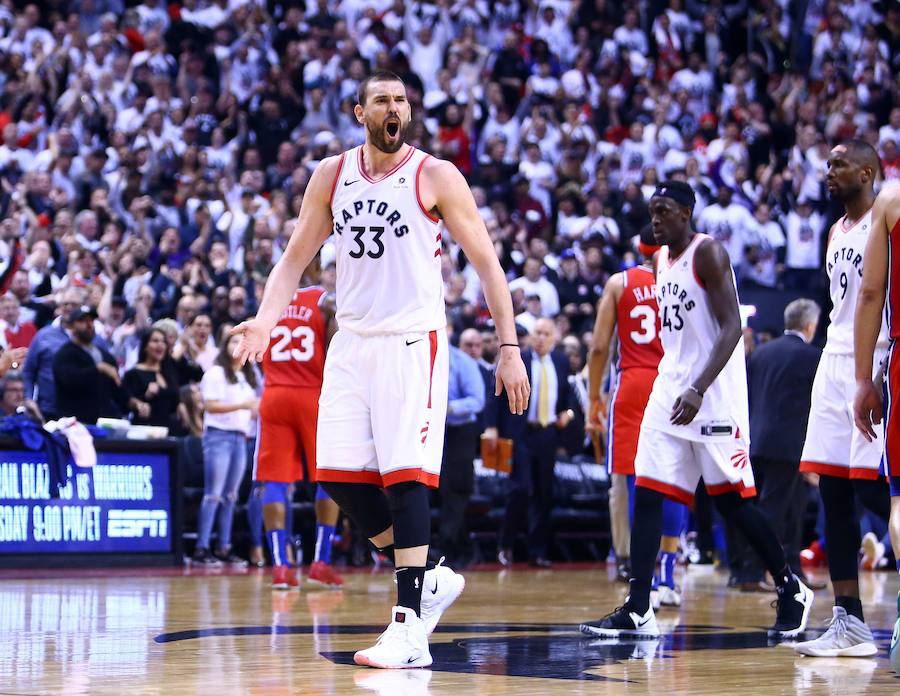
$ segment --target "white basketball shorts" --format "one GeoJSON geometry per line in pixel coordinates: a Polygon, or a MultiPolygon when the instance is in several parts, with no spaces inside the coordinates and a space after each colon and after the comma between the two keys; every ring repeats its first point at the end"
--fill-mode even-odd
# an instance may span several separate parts
{"type": "Polygon", "coordinates": [[[337,332],[329,345],[320,400],[317,433],[317,481],[358,482],[375,484],[383,487],[406,481],[418,481],[435,488],[439,483],[448,395],[449,361],[446,330],[428,332],[366,336],[343,330],[337,332]]]}
{"type": "Polygon", "coordinates": [[[641,425],[635,464],[636,485],[655,490],[680,503],[691,505],[701,477],[710,495],[738,492],[743,498],[756,496],[755,482],[746,446],[742,440],[729,435],[720,440],[701,441],[686,439],[665,431],[641,425]]]}
{"type": "MultiPolygon", "coordinates": [[[[799,470],[844,478],[876,479],[879,475],[885,441],[881,435],[871,442],[867,441],[855,427],[852,409],[856,388],[854,359],[852,355],[845,355],[824,353],[819,363],[813,385],[811,405],[804,447],[799,470]]],[[[887,351],[881,349],[875,353],[874,364],[876,371],[887,351]]]]}

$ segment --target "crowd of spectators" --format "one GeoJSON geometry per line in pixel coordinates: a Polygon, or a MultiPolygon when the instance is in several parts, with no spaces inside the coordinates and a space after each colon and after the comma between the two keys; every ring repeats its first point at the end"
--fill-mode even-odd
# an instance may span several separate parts
{"type": "MultiPolygon", "coordinates": [[[[145,0],[57,0],[27,5],[0,0],[0,343],[32,347],[23,373],[24,394],[48,416],[79,408],[88,416],[124,416],[182,434],[199,430],[197,383],[216,362],[222,330],[254,313],[266,278],[286,245],[311,172],[321,159],[361,143],[365,135],[352,114],[358,82],[375,68],[402,75],[414,113],[408,142],[455,163],[466,176],[507,274],[521,326],[530,330],[541,316],[555,319],[574,370],[582,368],[595,306],[609,275],[637,262],[633,239],[648,222],[647,202],[658,180],[682,177],[696,192],[695,226],[725,243],[741,285],[809,291],[821,284],[822,239],[837,213],[823,186],[828,150],[841,139],[862,138],[879,150],[885,180],[900,179],[900,7],[871,0],[737,0],[435,0],[145,0]],[[69,339],[93,347],[93,374],[56,359],[69,339]],[[103,398],[79,407],[85,388],[98,389],[103,398]]],[[[443,265],[449,314],[458,331],[483,328],[487,358],[492,357],[489,319],[476,274],[446,234],[443,265]]],[[[322,285],[334,289],[333,250],[325,244],[322,285]]]]}

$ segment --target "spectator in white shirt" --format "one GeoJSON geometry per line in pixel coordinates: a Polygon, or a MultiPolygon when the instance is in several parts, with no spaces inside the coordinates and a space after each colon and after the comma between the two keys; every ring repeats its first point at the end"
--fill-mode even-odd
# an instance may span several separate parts
{"type": "Polygon", "coordinates": [[[813,289],[821,273],[821,240],[824,223],[822,215],[814,211],[809,198],[801,195],[797,201],[796,207],[785,216],[786,241],[787,245],[786,251],[784,280],[786,289],[801,290],[813,289]]]}
{"type": "Polygon", "coordinates": [[[522,276],[511,281],[509,285],[511,292],[519,289],[524,290],[525,296],[537,295],[540,299],[543,316],[554,317],[559,313],[559,299],[556,287],[546,278],[542,274],[542,260],[534,257],[530,257],[525,260],[522,276]]]}
{"type": "Polygon", "coordinates": [[[755,285],[772,288],[776,287],[780,272],[783,268],[786,241],[784,233],[780,225],[771,219],[769,206],[765,203],[760,203],[755,209],[753,216],[753,224],[748,227],[747,258],[747,266],[744,280],[755,285]]]}
{"type": "Polygon", "coordinates": [[[624,24],[615,29],[613,37],[623,55],[627,55],[631,51],[636,51],[640,54],[646,56],[649,52],[649,47],[647,37],[638,25],[638,16],[636,11],[630,9],[625,12],[624,19],[624,24]]]}
{"type": "Polygon", "coordinates": [[[703,210],[697,222],[697,230],[709,235],[723,244],[728,252],[736,276],[741,277],[741,271],[744,261],[744,249],[748,242],[753,219],[748,210],[742,206],[732,202],[732,190],[724,185],[719,188],[717,195],[717,201],[703,210]]]}
{"type": "Polygon", "coordinates": [[[238,490],[246,469],[247,449],[246,439],[251,420],[257,416],[259,401],[255,392],[257,381],[251,362],[241,366],[232,356],[241,336],[225,336],[220,344],[219,355],[213,368],[204,374],[201,385],[205,407],[203,444],[204,464],[204,494],[199,516],[197,544],[193,561],[208,565],[216,565],[221,561],[238,564],[242,560],[231,553],[231,531],[238,490]],[[218,511],[218,550],[214,557],[210,550],[210,538],[218,511]]]}

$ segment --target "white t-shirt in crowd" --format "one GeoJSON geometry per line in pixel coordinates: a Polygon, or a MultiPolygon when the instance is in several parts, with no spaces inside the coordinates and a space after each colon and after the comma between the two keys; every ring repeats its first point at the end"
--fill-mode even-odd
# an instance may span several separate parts
{"type": "Polygon", "coordinates": [[[787,244],[785,267],[793,269],[815,269],[821,267],[821,237],[823,230],[824,218],[818,213],[814,212],[807,218],[792,210],[785,218],[785,225],[787,244]]]}
{"type": "MultiPolygon", "coordinates": [[[[215,401],[228,405],[233,405],[245,402],[255,397],[254,389],[250,386],[242,372],[236,372],[237,382],[233,384],[228,381],[223,368],[219,365],[214,365],[211,369],[205,372],[200,384],[204,402],[215,401]]],[[[251,411],[246,408],[225,413],[215,413],[205,412],[204,419],[204,427],[211,427],[223,430],[246,433],[251,419],[251,411]]]]}

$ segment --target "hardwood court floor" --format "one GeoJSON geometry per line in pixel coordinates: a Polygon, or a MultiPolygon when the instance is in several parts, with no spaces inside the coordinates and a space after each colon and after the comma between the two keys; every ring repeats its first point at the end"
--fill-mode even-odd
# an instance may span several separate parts
{"type": "MultiPolygon", "coordinates": [[[[882,651],[877,660],[800,659],[787,647],[768,647],[764,627],[772,621],[771,596],[726,591],[722,574],[694,567],[685,576],[686,604],[680,611],[664,610],[658,615],[664,635],[660,642],[613,645],[598,643],[576,633],[578,621],[598,617],[620,602],[623,586],[611,583],[609,570],[602,566],[577,569],[468,571],[468,588],[432,636],[433,670],[388,672],[351,666],[353,650],[370,646],[385,625],[395,589],[387,572],[349,574],[344,591],[314,591],[304,584],[300,592],[273,594],[261,573],[191,575],[184,571],[103,571],[38,575],[22,571],[0,573],[0,694],[115,694],[119,696],[196,694],[274,696],[293,694],[377,694],[384,696],[599,694],[760,694],[837,695],[900,694],[900,679],[889,670],[886,655],[900,583],[895,573],[863,574],[864,603],[882,651]]],[[[830,593],[819,592],[812,623],[817,630],[830,615],[830,593]]]]}

